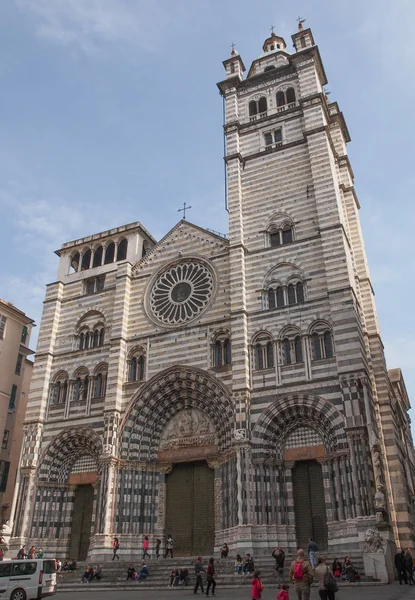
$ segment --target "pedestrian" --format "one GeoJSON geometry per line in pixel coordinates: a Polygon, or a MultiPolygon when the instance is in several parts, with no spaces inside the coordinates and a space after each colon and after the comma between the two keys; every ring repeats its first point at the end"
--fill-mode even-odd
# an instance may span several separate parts
{"type": "Polygon", "coordinates": [[[207,583],[206,596],[209,596],[209,592],[211,587],[212,587],[212,596],[215,596],[215,592],[216,582],[214,578],[215,571],[214,564],[214,559],[212,556],[209,560],[209,563],[207,569],[207,583]]]}
{"type": "Polygon", "coordinates": [[[17,557],[17,559],[19,559],[23,560],[26,556],[26,547],[27,546],[23,545],[18,552],[17,557]]]}
{"type": "Polygon", "coordinates": [[[199,587],[201,588],[201,592],[204,593],[204,588],[202,576],[202,572],[205,572],[202,561],[202,557],[200,556],[199,556],[195,565],[195,574],[196,580],[194,590],[194,594],[197,594],[199,587]]]}
{"type": "Polygon", "coordinates": [[[277,579],[280,584],[284,582],[284,572],[285,554],[283,550],[278,546],[273,550],[272,555],[276,562],[275,567],[277,575],[277,579]]]}
{"type": "Polygon", "coordinates": [[[261,598],[261,594],[264,589],[264,587],[260,578],[260,571],[258,570],[253,572],[253,579],[251,580],[252,590],[252,600],[260,600],[261,598]]]}
{"type": "Polygon", "coordinates": [[[173,560],[173,555],[174,541],[170,533],[167,537],[166,545],[165,558],[170,554],[170,555],[173,560]]]}
{"type": "Polygon", "coordinates": [[[148,577],[149,573],[148,568],[145,562],[143,560],[142,565],[140,572],[138,573],[137,582],[138,583],[142,580],[146,579],[148,577]]]}
{"type": "Polygon", "coordinates": [[[289,596],[288,592],[289,588],[289,585],[285,584],[283,585],[282,585],[279,594],[278,592],[277,600],[289,600],[289,596]]]}
{"type": "Polygon", "coordinates": [[[91,565],[87,565],[87,566],[81,580],[82,583],[86,583],[84,582],[90,583],[92,580],[94,576],[94,571],[91,565]]]}
{"type": "Polygon", "coordinates": [[[342,571],[342,578],[348,582],[355,582],[356,580],[357,575],[357,571],[351,561],[349,556],[346,556],[343,564],[342,571]]]}
{"type": "Polygon", "coordinates": [[[415,585],[414,576],[413,558],[412,553],[409,547],[408,547],[405,553],[405,567],[408,581],[410,585],[415,585]]]}
{"type": "Polygon", "coordinates": [[[119,541],[117,537],[115,537],[113,543],[113,555],[112,560],[114,560],[116,556],[119,561],[120,558],[118,554],[118,551],[120,547],[119,541]]]}
{"type": "Polygon", "coordinates": [[[169,579],[169,583],[168,587],[176,586],[178,585],[179,573],[178,569],[177,568],[173,568],[170,574],[169,579]]]}
{"type": "Polygon", "coordinates": [[[339,578],[341,577],[342,565],[339,559],[337,558],[335,558],[332,565],[332,571],[335,578],[339,578]]]}
{"type": "Polygon", "coordinates": [[[58,557],[55,561],[55,570],[58,572],[60,572],[62,567],[62,563],[58,557]]]}
{"type": "Polygon", "coordinates": [[[254,571],[254,563],[253,559],[250,554],[251,553],[247,553],[245,556],[243,566],[243,573],[246,574],[253,573],[254,571]]]}
{"type": "Polygon", "coordinates": [[[242,573],[243,565],[243,561],[241,556],[239,555],[241,554],[237,554],[236,557],[234,565],[234,570],[236,575],[241,575],[242,573]]]}
{"type": "Polygon", "coordinates": [[[126,580],[130,579],[133,580],[135,579],[135,575],[136,571],[132,563],[131,562],[127,571],[127,576],[126,580]]]}
{"type": "Polygon", "coordinates": [[[37,554],[37,558],[40,559],[44,558],[44,552],[41,547],[40,549],[39,547],[37,554]]]}
{"type": "Polygon", "coordinates": [[[317,564],[317,555],[318,549],[317,544],[311,539],[313,538],[309,538],[308,551],[309,561],[311,565],[312,569],[315,569],[317,564]]]}
{"type": "Polygon", "coordinates": [[[188,585],[189,577],[189,572],[187,568],[183,567],[184,568],[181,568],[179,576],[179,585],[183,585],[187,586],[188,585]]]}
{"type": "Polygon", "coordinates": [[[98,564],[94,572],[94,578],[100,581],[102,577],[102,570],[101,565],[98,564]]]}
{"type": "Polygon", "coordinates": [[[310,586],[313,580],[313,571],[309,562],[305,560],[305,552],[300,548],[297,552],[297,557],[291,564],[289,576],[294,585],[294,589],[297,595],[298,600],[309,600],[310,596],[310,586]]]}
{"type": "Polygon", "coordinates": [[[0,561],[3,561],[4,557],[4,553],[2,549],[0,547],[0,561]]]}
{"type": "Polygon", "coordinates": [[[332,572],[326,563],[326,557],[322,556],[318,558],[318,564],[314,572],[315,575],[319,584],[319,593],[321,600],[335,600],[335,593],[338,589],[337,583],[332,572]]]}
{"type": "Polygon", "coordinates": [[[157,560],[159,558],[160,554],[161,540],[159,539],[157,539],[156,542],[155,551],[157,560]]]}
{"type": "Polygon", "coordinates": [[[394,561],[396,570],[400,585],[402,585],[402,580],[406,585],[408,582],[406,568],[405,554],[403,550],[399,549],[395,555],[394,561]]]}
{"type": "Polygon", "coordinates": [[[146,536],[144,537],[143,546],[143,560],[144,562],[146,555],[149,559],[151,558],[148,552],[149,546],[149,541],[148,536],[146,536]]]}
{"type": "Polygon", "coordinates": [[[35,559],[35,557],[36,549],[34,545],[32,545],[29,550],[27,557],[29,559],[35,559]]]}
{"type": "Polygon", "coordinates": [[[224,543],[221,549],[221,558],[227,558],[229,551],[229,549],[227,543],[224,543]]]}

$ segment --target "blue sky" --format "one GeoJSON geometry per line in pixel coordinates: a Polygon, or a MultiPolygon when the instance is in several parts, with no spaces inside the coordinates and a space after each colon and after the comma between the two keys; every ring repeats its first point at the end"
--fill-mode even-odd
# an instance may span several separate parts
{"type": "Polygon", "coordinates": [[[331,93],[343,111],[352,137],[349,151],[355,175],[356,190],[362,207],[360,212],[388,364],[403,368],[409,394],[415,395],[415,347],[412,303],[414,262],[413,237],[415,177],[413,150],[414,131],[413,106],[415,98],[413,27],[415,12],[414,0],[350,0],[346,2],[312,0],[281,3],[274,0],[42,0],[3,0],[0,4],[0,209],[2,232],[0,239],[0,296],[18,306],[39,323],[45,284],[55,279],[58,261],[53,251],[66,241],[138,219],[158,239],[180,219],[177,210],[185,201],[193,207],[188,218],[201,226],[228,231],[223,199],[222,108],[216,85],[224,76],[222,60],[228,58],[233,41],[247,66],[258,56],[272,24],[291,49],[298,15],[305,17],[322,54],[331,93]]]}

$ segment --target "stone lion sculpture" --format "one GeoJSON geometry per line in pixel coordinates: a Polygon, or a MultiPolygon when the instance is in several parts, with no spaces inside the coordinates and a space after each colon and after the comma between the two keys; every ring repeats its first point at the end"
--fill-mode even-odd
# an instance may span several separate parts
{"type": "Polygon", "coordinates": [[[364,553],[372,553],[383,552],[384,544],[384,539],[378,530],[372,528],[368,528],[366,532],[365,537],[365,544],[364,553]]]}

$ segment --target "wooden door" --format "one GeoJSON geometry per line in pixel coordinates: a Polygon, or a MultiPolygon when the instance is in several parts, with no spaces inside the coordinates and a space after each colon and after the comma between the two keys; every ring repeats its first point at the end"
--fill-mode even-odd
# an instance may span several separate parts
{"type": "Polygon", "coordinates": [[[174,553],[183,556],[193,556],[199,554],[206,555],[213,553],[214,539],[214,471],[210,469],[205,461],[190,463],[180,463],[175,465],[172,472],[167,476],[166,509],[166,535],[171,534],[174,540],[174,553]]]}
{"type": "Polygon", "coordinates": [[[91,529],[93,505],[94,491],[92,485],[79,485],[75,493],[74,504],[72,520],[69,555],[69,559],[75,559],[81,561],[86,560],[89,547],[89,541],[91,533],[91,529]]]}
{"type": "Polygon", "coordinates": [[[327,548],[327,521],[325,503],[323,479],[321,466],[318,461],[301,461],[296,463],[293,469],[293,483],[294,503],[296,527],[297,546],[307,550],[308,542],[309,538],[314,539],[320,551],[327,548]]]}

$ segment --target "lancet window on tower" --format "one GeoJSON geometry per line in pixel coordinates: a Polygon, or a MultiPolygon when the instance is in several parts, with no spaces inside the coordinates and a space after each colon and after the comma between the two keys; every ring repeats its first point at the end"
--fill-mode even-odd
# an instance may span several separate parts
{"type": "Polygon", "coordinates": [[[274,367],[274,346],[272,340],[270,336],[266,334],[261,335],[257,337],[253,345],[253,364],[255,370],[261,370],[268,369],[274,367]]]}
{"type": "Polygon", "coordinates": [[[277,107],[280,108],[284,107],[285,108],[289,108],[295,105],[296,101],[296,96],[294,88],[291,87],[284,91],[281,90],[277,92],[276,97],[277,107]]]}
{"type": "Polygon", "coordinates": [[[293,226],[291,222],[286,222],[279,227],[272,223],[268,228],[268,245],[271,247],[277,247],[284,244],[290,243],[294,240],[293,230],[293,226]]]}
{"type": "Polygon", "coordinates": [[[220,367],[226,365],[230,365],[232,361],[231,342],[229,338],[224,334],[219,334],[215,339],[215,341],[212,347],[212,364],[216,367],[220,367]]]}
{"type": "Polygon", "coordinates": [[[264,116],[267,114],[267,100],[264,96],[260,98],[258,99],[260,100],[253,100],[249,102],[249,116],[251,117],[255,117],[258,115],[259,117],[264,116]]]}

